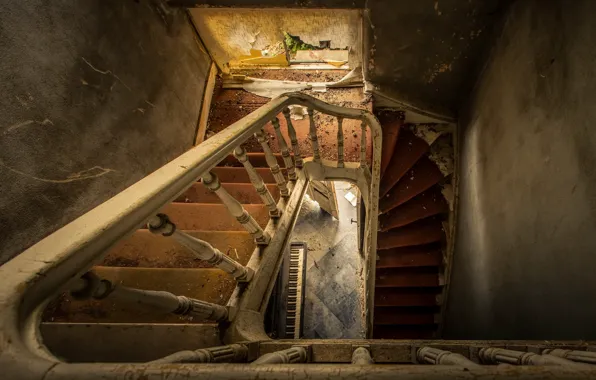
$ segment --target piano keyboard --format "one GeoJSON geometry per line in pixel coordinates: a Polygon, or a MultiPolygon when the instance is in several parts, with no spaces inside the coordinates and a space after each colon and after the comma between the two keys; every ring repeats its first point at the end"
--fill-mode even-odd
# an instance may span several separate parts
{"type": "Polygon", "coordinates": [[[285,338],[299,339],[302,331],[302,318],[303,310],[302,306],[304,298],[304,285],[303,283],[305,271],[306,253],[306,243],[291,243],[290,249],[289,273],[286,306],[285,338]]]}

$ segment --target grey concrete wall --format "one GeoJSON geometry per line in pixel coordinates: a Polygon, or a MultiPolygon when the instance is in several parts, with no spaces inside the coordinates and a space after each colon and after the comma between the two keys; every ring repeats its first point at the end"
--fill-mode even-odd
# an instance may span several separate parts
{"type": "Polygon", "coordinates": [[[151,1],[90,0],[78,2],[30,0],[17,1],[1,0],[0,5],[0,155],[0,264],[6,261],[50,233],[119,192],[190,148],[193,144],[206,76],[210,63],[208,56],[198,44],[193,29],[182,11],[166,15],[159,14],[151,1]]]}
{"type": "Polygon", "coordinates": [[[445,337],[472,339],[596,339],[596,156],[596,24],[593,19],[596,12],[596,2],[590,0],[564,1],[522,0],[514,4],[507,18],[502,36],[497,40],[489,62],[482,74],[466,116],[461,122],[461,144],[459,202],[459,219],[451,287],[448,301],[445,337]]]}

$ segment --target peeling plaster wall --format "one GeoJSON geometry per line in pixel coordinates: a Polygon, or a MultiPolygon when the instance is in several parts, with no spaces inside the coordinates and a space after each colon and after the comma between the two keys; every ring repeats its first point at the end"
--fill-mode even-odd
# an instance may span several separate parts
{"type": "Polygon", "coordinates": [[[159,14],[151,1],[88,0],[83,2],[28,0],[16,1],[0,0],[0,154],[0,263],[5,262],[52,232],[126,188],[190,148],[193,143],[210,59],[198,42],[192,26],[182,9],[167,15],[159,14]]]}
{"type": "Polygon", "coordinates": [[[361,59],[361,16],[359,11],[355,10],[266,9],[237,9],[195,8],[190,11],[198,31],[207,48],[220,68],[225,69],[225,64],[241,55],[248,55],[251,49],[264,50],[267,46],[283,41],[283,31],[299,36],[303,41],[318,46],[320,40],[331,40],[331,48],[342,48],[351,47],[350,62],[351,67],[357,67],[361,59]]]}
{"type": "Polygon", "coordinates": [[[457,232],[444,338],[451,339],[596,339],[596,278],[593,273],[596,266],[596,27],[594,21],[596,2],[589,0],[563,1],[520,0],[514,3],[506,20],[504,31],[496,42],[488,64],[482,74],[471,102],[460,124],[460,176],[457,232]]]}
{"type": "MultiPolygon", "coordinates": [[[[410,1],[382,0],[367,1],[356,0],[171,0],[171,4],[200,7],[192,10],[193,14],[230,11],[229,7],[241,7],[236,10],[250,8],[261,8],[258,12],[285,12],[281,7],[295,8],[312,12],[325,12],[332,15],[326,23],[333,26],[343,10],[333,8],[357,9],[363,12],[363,35],[366,46],[362,56],[365,75],[387,95],[416,108],[451,119],[456,118],[461,107],[468,99],[470,92],[494,40],[495,34],[499,33],[503,16],[513,0],[415,0],[410,1]]],[[[221,61],[226,61],[237,56],[233,49],[234,54],[221,57],[221,61]]],[[[277,18],[269,21],[274,25],[284,21],[277,18]]],[[[221,55],[209,43],[208,48],[221,55]]],[[[253,36],[259,30],[249,29],[253,36]]],[[[225,28],[234,30],[236,24],[225,28]]],[[[207,32],[201,29],[201,35],[206,36],[207,32]]],[[[249,34],[248,41],[252,41],[249,34]]]]}

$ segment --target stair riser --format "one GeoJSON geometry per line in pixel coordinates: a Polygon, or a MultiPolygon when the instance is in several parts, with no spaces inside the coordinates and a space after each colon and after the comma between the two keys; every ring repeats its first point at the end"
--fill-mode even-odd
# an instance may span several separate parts
{"type": "Polygon", "coordinates": [[[43,342],[55,356],[69,362],[144,362],[154,360],[179,351],[213,347],[222,345],[219,328],[215,325],[167,325],[151,324],[147,325],[135,324],[79,324],[41,323],[40,330],[43,342]]]}
{"type": "MultiPolygon", "coordinates": [[[[129,238],[121,242],[109,252],[100,265],[104,266],[123,267],[168,268],[211,268],[212,266],[204,261],[200,260],[189,250],[178,243],[172,238],[154,234],[146,230],[138,230],[129,238]]],[[[245,266],[256,247],[251,236],[248,232],[224,232],[184,231],[197,238],[206,241],[241,264],[245,266]]]]}
{"type": "MultiPolygon", "coordinates": [[[[217,175],[221,183],[250,183],[250,179],[246,170],[242,167],[216,167],[211,172],[217,175]]],[[[256,172],[260,175],[263,181],[268,184],[276,184],[274,177],[269,168],[256,168],[256,172]]],[[[287,179],[287,177],[285,169],[282,169],[282,172],[287,179]]]]}
{"type": "MultiPolygon", "coordinates": [[[[220,204],[203,204],[181,203],[173,203],[166,206],[162,211],[168,215],[172,222],[176,224],[177,229],[185,230],[206,231],[245,231],[244,227],[232,216],[224,205],[220,204]]],[[[252,205],[243,205],[244,209],[253,217],[263,229],[269,221],[269,215],[268,210],[265,205],[252,205]]]]}
{"type": "MultiPolygon", "coordinates": [[[[233,197],[242,204],[263,204],[263,201],[253,185],[249,183],[222,183],[222,187],[233,197]]],[[[196,183],[177,199],[175,202],[184,203],[211,203],[218,204],[222,203],[219,197],[208,189],[201,183],[196,183]]],[[[279,188],[273,184],[267,184],[266,186],[269,191],[276,201],[278,201],[280,197],[279,188]]]]}
{"type": "MultiPolygon", "coordinates": [[[[146,290],[161,290],[217,304],[225,305],[236,285],[232,277],[219,269],[155,269],[133,268],[95,267],[93,271],[102,278],[108,279],[114,283],[146,290]]],[[[170,314],[164,314],[149,308],[138,305],[124,303],[109,297],[103,300],[75,300],[69,295],[65,294],[50,303],[42,318],[46,322],[108,323],[200,323],[201,321],[170,314]]]]}
{"type": "Polygon", "coordinates": [[[429,146],[425,141],[417,137],[411,132],[402,127],[399,138],[395,147],[395,153],[392,157],[384,176],[381,181],[379,194],[381,198],[385,196],[388,191],[406,174],[409,169],[413,167],[420,158],[429,151],[429,146]]]}
{"type": "Polygon", "coordinates": [[[423,157],[409,173],[403,178],[380,199],[379,208],[381,213],[385,213],[405,203],[433,186],[443,180],[443,175],[437,166],[427,158],[423,157]]]}

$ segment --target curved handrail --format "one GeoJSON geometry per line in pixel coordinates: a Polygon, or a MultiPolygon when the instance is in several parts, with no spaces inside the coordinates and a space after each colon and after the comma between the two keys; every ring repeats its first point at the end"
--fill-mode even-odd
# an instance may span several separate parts
{"type": "MultiPolygon", "coordinates": [[[[331,105],[307,95],[299,93],[286,93],[274,99],[204,142],[188,151],[113,197],[42,240],[0,267],[0,275],[3,285],[0,289],[0,362],[17,359],[34,361],[44,356],[49,360],[53,358],[38,341],[37,331],[41,307],[50,297],[71,284],[103,257],[111,246],[131,234],[158,210],[181,194],[197,180],[201,174],[212,169],[237,146],[243,143],[286,107],[290,105],[302,105],[333,116],[361,120],[372,130],[373,150],[380,152],[382,139],[381,126],[373,114],[366,110],[352,109],[331,105]]],[[[373,181],[369,197],[372,217],[367,221],[372,231],[376,231],[379,181],[373,181]]],[[[373,158],[372,177],[378,179],[380,175],[380,159],[373,158]]],[[[372,238],[368,248],[374,252],[376,239],[372,238]]]]}

